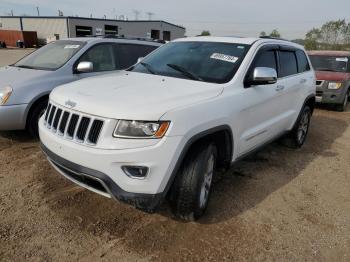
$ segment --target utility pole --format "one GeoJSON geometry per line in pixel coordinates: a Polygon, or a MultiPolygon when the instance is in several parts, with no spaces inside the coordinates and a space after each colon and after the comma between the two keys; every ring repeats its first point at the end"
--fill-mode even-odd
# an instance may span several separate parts
{"type": "Polygon", "coordinates": [[[138,10],[133,10],[133,12],[135,16],[135,20],[138,20],[140,13],[140,11],[138,10]]]}
{"type": "Polygon", "coordinates": [[[40,16],[40,13],[38,5],[36,8],[37,10],[37,15],[40,16]]]}
{"type": "Polygon", "coordinates": [[[148,15],[148,20],[152,20],[152,18],[154,15],[154,13],[150,12],[145,13],[148,15]]]}
{"type": "Polygon", "coordinates": [[[11,16],[14,16],[14,13],[12,9],[11,12],[11,16]]]}

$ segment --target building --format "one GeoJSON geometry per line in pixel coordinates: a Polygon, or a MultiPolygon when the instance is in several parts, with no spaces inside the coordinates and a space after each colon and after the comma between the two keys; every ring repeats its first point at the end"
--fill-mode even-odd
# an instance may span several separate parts
{"type": "Polygon", "coordinates": [[[165,21],[157,20],[118,20],[91,18],[79,17],[50,16],[0,16],[0,29],[7,30],[36,31],[37,33],[39,44],[44,44],[53,39],[56,40],[64,38],[97,35],[114,34],[137,37],[149,37],[169,41],[178,38],[184,37],[185,33],[185,28],[165,21]]]}

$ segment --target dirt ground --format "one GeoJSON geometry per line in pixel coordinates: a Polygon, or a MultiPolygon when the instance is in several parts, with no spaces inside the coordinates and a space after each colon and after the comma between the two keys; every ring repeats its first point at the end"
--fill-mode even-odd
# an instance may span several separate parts
{"type": "MultiPolygon", "coordinates": [[[[128,206],[102,197],[72,184],[52,169],[41,152],[37,141],[24,132],[0,132],[0,261],[97,261],[245,261],[350,261],[350,107],[347,112],[341,113],[323,109],[317,109],[312,120],[312,125],[306,145],[300,150],[287,149],[277,143],[269,146],[254,156],[235,165],[214,188],[207,215],[196,223],[184,223],[173,219],[165,206],[158,214],[149,215],[128,206]]],[[[4,61],[4,51],[0,51],[0,64],[4,61]]]]}

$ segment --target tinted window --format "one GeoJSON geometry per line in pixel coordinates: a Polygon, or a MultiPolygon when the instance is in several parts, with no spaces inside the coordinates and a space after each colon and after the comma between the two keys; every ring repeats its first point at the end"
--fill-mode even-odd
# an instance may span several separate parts
{"type": "Polygon", "coordinates": [[[157,48],[159,47],[157,46],[144,45],[128,44],[119,44],[115,46],[116,48],[116,61],[117,59],[119,65],[119,69],[125,69],[130,67],[136,63],[138,59],[139,58],[147,56],[148,54],[157,48]]]}
{"type": "Polygon", "coordinates": [[[345,57],[337,56],[339,57],[332,56],[312,55],[310,55],[310,59],[313,66],[315,70],[320,71],[341,72],[350,72],[350,68],[349,57],[345,57]]]}
{"type": "Polygon", "coordinates": [[[281,51],[279,52],[280,64],[280,72],[279,77],[284,77],[296,74],[298,73],[297,62],[295,54],[295,52],[289,51],[281,51]]]}
{"type": "Polygon", "coordinates": [[[80,63],[81,61],[88,62],[92,62],[93,64],[94,72],[108,71],[117,69],[113,51],[113,46],[110,44],[99,44],[101,45],[96,45],[88,50],[79,60],[80,63]]]}
{"type": "Polygon", "coordinates": [[[298,63],[298,72],[300,73],[311,70],[310,69],[310,66],[307,58],[304,52],[300,50],[296,51],[296,52],[298,63]]]}
{"type": "Polygon", "coordinates": [[[152,73],[171,77],[188,79],[216,83],[225,83],[231,80],[237,71],[249,48],[249,45],[228,43],[206,42],[172,42],[161,47],[154,52],[140,63],[133,68],[131,71],[143,73],[152,73]]]}
{"type": "Polygon", "coordinates": [[[254,67],[266,67],[275,69],[277,72],[277,65],[276,60],[275,51],[271,50],[267,51],[264,51],[259,54],[254,64],[254,67]]]}

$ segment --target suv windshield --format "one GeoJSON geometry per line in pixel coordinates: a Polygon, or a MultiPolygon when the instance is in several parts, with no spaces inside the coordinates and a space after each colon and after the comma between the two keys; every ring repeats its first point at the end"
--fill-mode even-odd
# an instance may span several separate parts
{"type": "Polygon", "coordinates": [[[61,67],[71,59],[73,55],[74,55],[84,46],[85,42],[64,40],[60,41],[57,41],[49,44],[41,48],[25,57],[12,66],[18,67],[34,69],[45,70],[56,70],[61,67]]]}
{"type": "Polygon", "coordinates": [[[183,78],[214,83],[225,83],[231,80],[237,71],[249,48],[249,45],[227,43],[207,42],[173,42],[163,46],[152,53],[144,59],[138,64],[131,68],[130,71],[144,73],[168,76],[178,78],[183,78]]]}
{"type": "Polygon", "coordinates": [[[348,72],[348,62],[349,58],[347,57],[326,56],[315,55],[311,55],[310,57],[312,65],[316,71],[322,71],[343,72],[348,72]]]}

